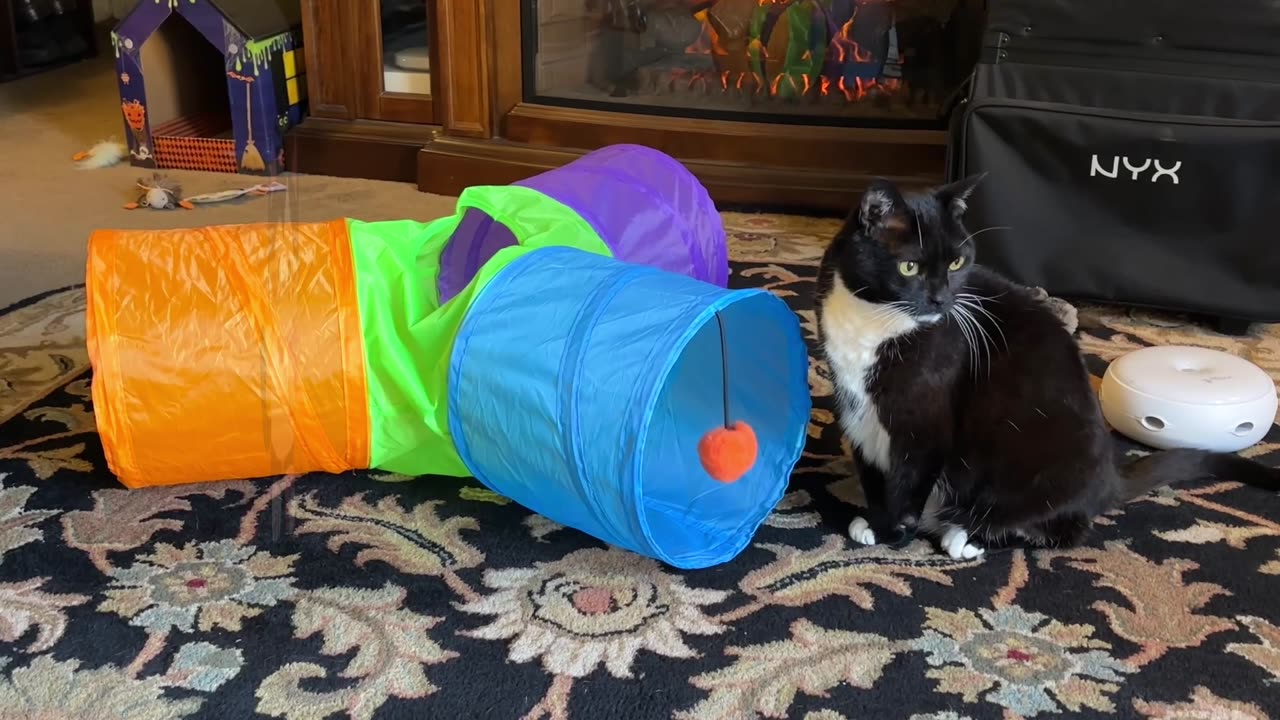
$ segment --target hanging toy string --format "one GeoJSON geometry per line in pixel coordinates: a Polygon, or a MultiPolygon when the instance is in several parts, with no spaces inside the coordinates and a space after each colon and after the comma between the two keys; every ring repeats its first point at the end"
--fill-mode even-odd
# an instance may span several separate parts
{"type": "Polygon", "coordinates": [[[745,422],[731,421],[730,410],[729,358],[727,339],[724,321],[720,313],[716,312],[715,316],[720,335],[722,382],[722,424],[703,435],[699,443],[698,452],[702,466],[713,479],[725,483],[732,483],[744,476],[754,465],[758,452],[757,439],[751,426],[745,422]]]}
{"type": "Polygon", "coordinates": [[[722,315],[717,311],[715,315],[719,331],[720,344],[721,348],[722,376],[723,420],[723,426],[727,429],[732,429],[730,417],[729,381],[728,372],[728,355],[726,335],[722,315]]]}

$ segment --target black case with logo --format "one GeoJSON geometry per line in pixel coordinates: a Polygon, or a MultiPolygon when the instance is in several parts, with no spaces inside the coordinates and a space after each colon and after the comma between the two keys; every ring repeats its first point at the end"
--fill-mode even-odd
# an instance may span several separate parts
{"type": "Polygon", "coordinates": [[[1280,13],[1274,0],[1221,0],[1213,7],[1187,0],[990,0],[981,59],[952,118],[948,173],[952,179],[975,173],[989,173],[970,202],[970,230],[994,227],[977,238],[980,260],[1017,280],[1064,297],[1193,312],[1228,321],[1280,322],[1280,13]]]}

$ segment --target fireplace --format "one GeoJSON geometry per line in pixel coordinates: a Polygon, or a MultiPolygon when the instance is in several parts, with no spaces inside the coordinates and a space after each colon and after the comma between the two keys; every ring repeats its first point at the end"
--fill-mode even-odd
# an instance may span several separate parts
{"type": "Polygon", "coordinates": [[[512,183],[564,164],[592,150],[614,144],[643,144],[675,157],[699,178],[716,202],[742,206],[815,208],[844,214],[874,178],[887,178],[909,189],[942,182],[947,158],[947,116],[980,52],[986,0],[302,0],[308,55],[311,118],[290,137],[299,170],[417,181],[421,190],[454,196],[470,186],[512,183]],[[387,58],[400,47],[387,29],[387,6],[413,10],[412,41],[428,47],[431,97],[391,87],[386,76],[387,58]]]}
{"type": "Polygon", "coordinates": [[[526,98],[541,104],[701,118],[868,127],[920,128],[941,126],[946,104],[976,61],[978,14],[965,0],[542,0],[524,3],[524,38],[526,98]]]}

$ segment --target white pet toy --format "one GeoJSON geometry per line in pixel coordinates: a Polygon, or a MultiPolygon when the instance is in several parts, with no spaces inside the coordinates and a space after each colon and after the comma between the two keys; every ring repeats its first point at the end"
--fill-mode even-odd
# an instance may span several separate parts
{"type": "Polygon", "coordinates": [[[1189,346],[1162,346],[1142,349],[1120,357],[1109,366],[1102,381],[1100,399],[1104,417],[1115,430],[1134,440],[1159,449],[1192,448],[1235,453],[1256,444],[1266,435],[1275,420],[1278,402],[1275,383],[1261,368],[1245,359],[1225,352],[1189,346]]]}
{"type": "Polygon", "coordinates": [[[87,150],[74,154],[73,159],[79,169],[97,169],[114,166],[123,160],[129,153],[126,145],[113,139],[109,139],[97,143],[87,150]]]}

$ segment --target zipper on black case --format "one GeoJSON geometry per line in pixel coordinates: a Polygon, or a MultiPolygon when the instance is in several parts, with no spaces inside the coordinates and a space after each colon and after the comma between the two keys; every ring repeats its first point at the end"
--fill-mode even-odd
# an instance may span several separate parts
{"type": "Polygon", "coordinates": [[[1015,39],[1003,32],[988,32],[985,38],[979,62],[986,64],[1022,64],[1099,69],[1115,69],[1120,62],[1126,70],[1178,76],[1228,80],[1232,79],[1276,83],[1280,77],[1280,54],[1272,56],[1214,51],[1162,48],[1154,44],[1148,47],[1133,45],[1106,44],[1019,37],[1015,39]]]}
{"type": "Polygon", "coordinates": [[[1126,120],[1156,124],[1269,128],[1280,128],[1280,121],[1260,121],[1213,117],[1124,110],[1113,110],[1042,101],[999,98],[983,98],[968,103],[967,113],[971,114],[983,108],[994,107],[1022,108],[1039,110],[1049,113],[1126,120]]]}
{"type": "Polygon", "coordinates": [[[970,99],[957,110],[963,114],[958,133],[953,134],[953,148],[949,148],[948,157],[949,170],[954,153],[957,172],[950,172],[955,178],[968,173],[967,164],[967,143],[971,116],[984,108],[1000,108],[1034,110],[1050,114],[1120,120],[1150,124],[1263,129],[1280,129],[1280,121],[1257,121],[1199,116],[1175,115],[1162,113],[1101,109],[1041,101],[998,98],[982,98],[976,100],[970,99]]]}

